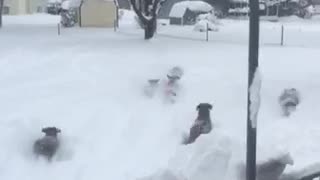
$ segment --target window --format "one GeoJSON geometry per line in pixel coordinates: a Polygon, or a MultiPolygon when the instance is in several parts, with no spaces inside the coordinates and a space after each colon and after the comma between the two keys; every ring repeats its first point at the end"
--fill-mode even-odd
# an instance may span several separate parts
{"type": "Polygon", "coordinates": [[[3,9],[3,13],[4,15],[8,15],[10,12],[10,7],[6,6],[4,6],[3,9]]]}

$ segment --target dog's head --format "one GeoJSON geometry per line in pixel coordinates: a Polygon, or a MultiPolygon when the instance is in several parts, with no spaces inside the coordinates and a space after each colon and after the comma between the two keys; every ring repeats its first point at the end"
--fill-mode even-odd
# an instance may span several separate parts
{"type": "Polygon", "coordinates": [[[198,115],[201,117],[206,118],[204,117],[209,117],[210,115],[210,110],[212,109],[212,105],[208,103],[200,103],[196,108],[198,112],[198,115]]]}
{"type": "Polygon", "coordinates": [[[44,132],[46,136],[52,136],[56,137],[59,132],[60,134],[61,130],[55,127],[45,127],[47,128],[43,128],[42,130],[43,134],[44,132]]]}
{"type": "Polygon", "coordinates": [[[212,109],[212,105],[208,103],[201,103],[196,107],[197,111],[205,110],[210,111],[212,109]]]}

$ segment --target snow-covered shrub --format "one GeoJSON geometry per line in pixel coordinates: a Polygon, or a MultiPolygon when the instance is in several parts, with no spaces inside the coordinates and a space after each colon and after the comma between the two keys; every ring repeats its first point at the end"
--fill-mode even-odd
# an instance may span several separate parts
{"type": "Polygon", "coordinates": [[[217,25],[206,19],[204,19],[199,21],[195,24],[194,29],[195,31],[204,32],[208,31],[206,30],[211,31],[218,31],[219,29],[217,25]]]}
{"type": "Polygon", "coordinates": [[[77,9],[72,7],[72,1],[68,0],[64,1],[63,1],[61,5],[61,13],[60,11],[61,19],[61,23],[63,27],[73,27],[77,22],[77,9]]]}
{"type": "Polygon", "coordinates": [[[306,9],[305,7],[305,14],[304,18],[307,19],[313,18],[312,17],[314,13],[315,9],[312,5],[310,7],[309,5],[306,9]]]}
{"type": "Polygon", "coordinates": [[[198,21],[196,23],[194,29],[196,31],[204,32],[207,31],[207,27],[208,29],[208,31],[217,31],[219,30],[218,25],[220,25],[220,24],[213,10],[210,13],[202,14],[199,15],[196,20],[198,21]]]}
{"type": "Polygon", "coordinates": [[[196,20],[197,20],[197,22],[201,20],[206,20],[210,21],[210,22],[215,24],[219,24],[218,20],[216,16],[212,11],[211,13],[201,14],[198,16],[196,20]]]}

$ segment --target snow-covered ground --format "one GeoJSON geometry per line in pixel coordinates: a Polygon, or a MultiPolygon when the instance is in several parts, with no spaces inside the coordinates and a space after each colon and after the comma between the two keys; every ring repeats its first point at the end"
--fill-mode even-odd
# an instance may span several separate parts
{"type": "MultiPolygon", "coordinates": [[[[102,179],[129,180],[139,179],[168,168],[176,176],[185,177],[189,180],[221,179],[226,173],[226,180],[236,180],[234,171],[237,164],[245,159],[247,66],[248,56],[248,21],[223,20],[219,32],[210,32],[210,41],[205,43],[205,33],[194,32],[192,27],[161,26],[155,38],[150,41],[144,41],[142,32],[132,22],[120,24],[120,29],[116,32],[111,29],[78,28],[62,29],[61,36],[57,35],[58,18],[33,17],[39,20],[19,24],[32,17],[8,17],[4,16],[4,28],[0,30],[0,162],[0,180],[43,180],[98,180],[102,179]],[[160,95],[148,100],[141,91],[148,78],[164,78],[168,69],[176,65],[183,67],[185,73],[181,81],[183,87],[175,104],[164,103],[160,95]],[[56,126],[62,129],[61,137],[63,145],[54,162],[48,165],[45,161],[36,161],[33,157],[31,151],[33,141],[41,136],[40,129],[45,126],[56,126]],[[213,103],[212,117],[214,128],[211,134],[201,136],[194,145],[187,146],[180,145],[182,134],[188,131],[196,116],[195,106],[201,102],[213,103]]],[[[320,104],[320,62],[320,22],[316,20],[300,21],[282,20],[278,23],[261,22],[260,69],[263,77],[261,93],[262,102],[258,122],[258,156],[259,162],[279,152],[290,151],[296,163],[285,172],[298,170],[311,164],[319,162],[320,148],[318,141],[320,137],[320,104]],[[301,91],[302,103],[290,118],[282,118],[277,100],[282,88],[294,87],[301,91]],[[285,27],[285,46],[280,46],[280,28],[283,23],[285,27]]]]}

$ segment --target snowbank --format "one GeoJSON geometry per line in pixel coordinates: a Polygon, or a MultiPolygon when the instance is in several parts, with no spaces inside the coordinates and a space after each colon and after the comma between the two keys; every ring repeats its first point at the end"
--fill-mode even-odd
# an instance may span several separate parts
{"type": "Polygon", "coordinates": [[[220,134],[216,132],[213,132],[214,134],[200,136],[195,143],[189,145],[185,145],[178,148],[176,152],[173,156],[169,161],[167,169],[160,170],[148,176],[137,179],[140,180],[164,180],[162,179],[171,180],[208,180],[217,179],[221,180],[225,179],[226,175],[227,174],[232,153],[230,152],[232,151],[230,142],[229,138],[220,134]]]}
{"type": "Polygon", "coordinates": [[[181,1],[183,2],[179,2],[175,4],[174,4],[170,12],[169,17],[178,17],[178,18],[183,16],[186,10],[188,9],[195,12],[209,12],[214,9],[213,8],[211,5],[205,2],[201,1],[181,1]]]}
{"type": "Polygon", "coordinates": [[[189,180],[209,180],[213,178],[223,180],[228,170],[229,164],[231,157],[232,152],[231,145],[231,140],[226,136],[217,132],[217,129],[213,129],[212,133],[208,135],[202,135],[198,138],[196,142],[192,144],[184,146],[178,148],[175,155],[171,159],[169,162],[169,169],[176,174],[176,176],[184,177],[189,180]]]}

